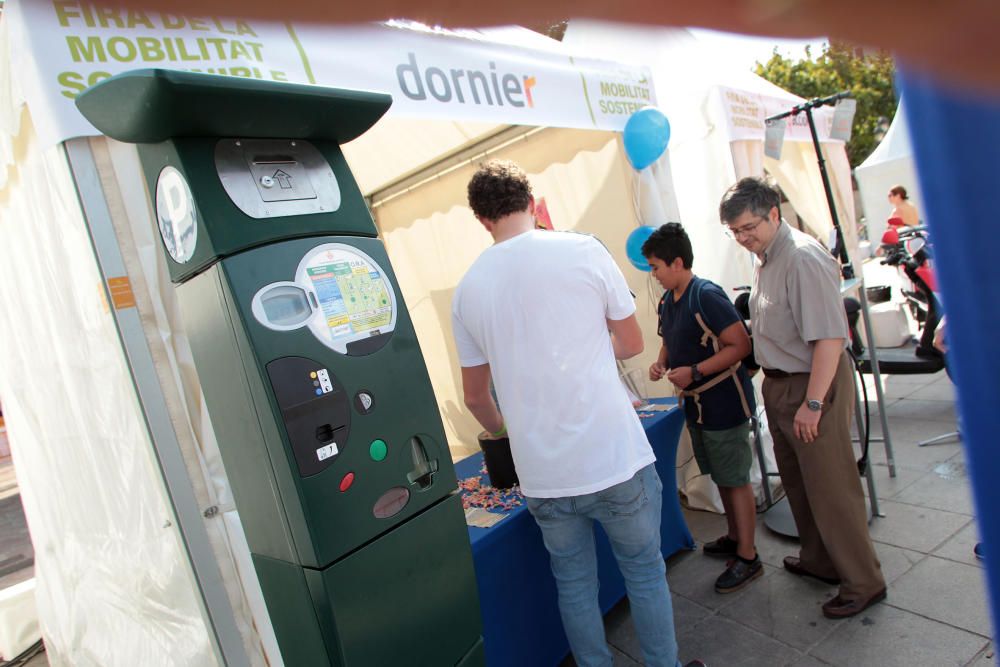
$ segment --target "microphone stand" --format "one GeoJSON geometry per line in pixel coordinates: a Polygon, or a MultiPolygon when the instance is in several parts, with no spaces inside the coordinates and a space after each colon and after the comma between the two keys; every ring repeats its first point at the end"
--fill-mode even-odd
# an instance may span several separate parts
{"type": "Polygon", "coordinates": [[[834,249],[834,254],[841,263],[841,272],[844,279],[848,280],[855,277],[853,266],[847,253],[842,231],[833,197],[832,189],[821,150],[812,110],[825,105],[832,105],[841,99],[851,97],[850,91],[846,91],[822,98],[814,98],[794,107],[789,111],[769,117],[765,121],[766,123],[805,113],[808,123],[814,147],[829,209],[836,234],[836,245],[834,249]]]}

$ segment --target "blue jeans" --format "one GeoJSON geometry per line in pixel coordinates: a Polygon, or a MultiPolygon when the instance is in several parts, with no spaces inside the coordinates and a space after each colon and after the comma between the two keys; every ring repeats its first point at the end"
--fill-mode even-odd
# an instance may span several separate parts
{"type": "Polygon", "coordinates": [[[605,639],[604,626],[598,599],[599,586],[593,528],[593,521],[599,521],[605,531],[625,581],[633,619],[647,667],[674,667],[678,665],[672,606],[660,546],[660,523],[663,486],[652,464],[641,470],[631,479],[596,493],[562,498],[527,498],[527,506],[541,529],[558,589],[560,614],[575,659],[579,667],[611,667],[613,660],[605,639]]]}

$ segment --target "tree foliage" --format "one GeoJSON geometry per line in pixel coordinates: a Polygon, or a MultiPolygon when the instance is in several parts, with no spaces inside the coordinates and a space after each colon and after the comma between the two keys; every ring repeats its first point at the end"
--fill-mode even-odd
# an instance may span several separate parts
{"type": "Polygon", "coordinates": [[[858,165],[875,149],[879,139],[880,125],[882,134],[893,117],[897,106],[897,99],[893,84],[895,65],[890,55],[884,52],[864,53],[850,45],[835,42],[824,46],[823,52],[815,60],[807,47],[806,58],[795,62],[778,54],[777,49],[767,63],[757,63],[755,70],[757,74],[786,90],[807,99],[828,96],[848,89],[858,104],[851,137],[847,150],[852,168],[858,165]]]}

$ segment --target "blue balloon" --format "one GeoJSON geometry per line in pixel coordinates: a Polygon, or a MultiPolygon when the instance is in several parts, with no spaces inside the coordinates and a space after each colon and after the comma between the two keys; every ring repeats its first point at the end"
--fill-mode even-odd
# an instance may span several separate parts
{"type": "Polygon", "coordinates": [[[626,254],[631,264],[638,270],[648,272],[652,270],[641,250],[644,243],[657,228],[650,226],[640,226],[632,231],[629,235],[626,241],[626,254]]]}
{"type": "Polygon", "coordinates": [[[667,118],[661,111],[653,107],[646,107],[633,113],[628,120],[623,132],[624,148],[629,161],[636,170],[642,170],[655,162],[665,152],[670,136],[670,126],[667,118]]]}

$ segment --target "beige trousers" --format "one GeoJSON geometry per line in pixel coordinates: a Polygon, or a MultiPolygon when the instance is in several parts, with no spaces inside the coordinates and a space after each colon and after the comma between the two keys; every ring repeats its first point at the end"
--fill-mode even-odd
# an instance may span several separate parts
{"type": "Polygon", "coordinates": [[[823,404],[818,438],[807,445],[794,435],[794,415],[804,401],[809,379],[809,374],[797,374],[784,378],[764,378],[763,396],[777,464],[799,534],[801,565],[812,573],[841,580],[840,595],[845,600],[868,598],[885,588],[885,581],[868,531],[866,506],[851,440],[850,423],[854,409],[855,393],[851,364],[845,352],[823,404]]]}

